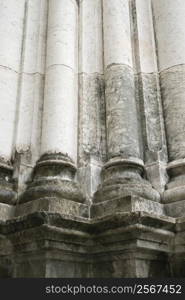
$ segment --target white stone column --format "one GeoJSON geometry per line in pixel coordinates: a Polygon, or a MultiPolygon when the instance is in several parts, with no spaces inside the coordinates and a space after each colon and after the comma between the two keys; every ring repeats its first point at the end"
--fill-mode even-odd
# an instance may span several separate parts
{"type": "Polygon", "coordinates": [[[100,173],[106,153],[105,136],[105,112],[104,89],[103,45],[103,35],[102,0],[83,0],[79,2],[79,11],[80,21],[79,32],[80,36],[79,49],[79,158],[79,167],[78,171],[80,180],[82,182],[87,198],[92,199],[93,195],[96,190],[100,182],[100,173]]]}
{"type": "Polygon", "coordinates": [[[184,213],[183,206],[184,208],[185,192],[184,182],[185,174],[185,93],[185,29],[184,25],[185,7],[185,2],[182,0],[172,1],[174,0],[153,0],[153,8],[155,23],[156,37],[158,48],[158,58],[163,102],[166,131],[169,157],[168,172],[170,177],[170,181],[167,185],[167,189],[164,194],[164,202],[167,203],[182,200],[182,203],[174,204],[173,209],[169,212],[175,215],[184,213]]]}
{"type": "Polygon", "coordinates": [[[76,0],[59,0],[49,0],[49,7],[48,33],[47,48],[46,77],[43,123],[42,141],[41,150],[42,154],[49,153],[60,153],[66,154],[74,161],[76,161],[77,151],[77,113],[78,79],[77,75],[78,41],[78,8],[76,0]]]}
{"type": "Polygon", "coordinates": [[[34,200],[40,198],[63,198],[81,202],[84,200],[79,192],[77,183],[73,181],[76,169],[77,151],[77,132],[78,104],[78,9],[78,4],[76,0],[49,0],[48,13],[47,51],[46,66],[45,92],[42,129],[41,148],[41,157],[36,166],[35,171],[35,178],[24,196],[24,201],[34,200]]]}
{"type": "Polygon", "coordinates": [[[132,47],[131,34],[130,1],[126,0],[103,0],[103,7],[104,37],[104,57],[105,79],[106,114],[108,162],[104,165],[103,180],[103,186],[97,193],[95,197],[96,202],[127,196],[135,193],[144,198],[156,201],[159,201],[160,198],[157,192],[151,188],[150,184],[142,178],[144,167],[140,145],[141,142],[139,136],[140,127],[138,121],[135,88],[135,81],[133,65],[132,47]]]}
{"type": "Polygon", "coordinates": [[[18,110],[16,122],[15,143],[15,151],[14,176],[18,183],[18,194],[21,194],[24,190],[26,186],[26,182],[29,180],[35,164],[39,157],[40,151],[40,144],[43,102],[44,98],[44,85],[46,53],[46,38],[48,3],[44,0],[27,0],[26,15],[22,55],[21,72],[19,81],[18,104],[18,110]]]}
{"type": "Polygon", "coordinates": [[[11,183],[12,170],[11,163],[14,139],[17,103],[18,83],[20,67],[24,23],[25,9],[25,0],[17,0],[11,1],[1,0],[0,3],[0,75],[0,97],[1,101],[0,118],[0,174],[1,179],[0,186],[0,202],[13,203],[15,196],[12,190],[13,187],[11,183]]]}

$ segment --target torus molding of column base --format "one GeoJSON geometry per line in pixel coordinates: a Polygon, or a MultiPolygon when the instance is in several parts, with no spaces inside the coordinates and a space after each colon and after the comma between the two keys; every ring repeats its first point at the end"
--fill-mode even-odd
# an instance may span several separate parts
{"type": "Polygon", "coordinates": [[[6,204],[13,205],[16,203],[17,195],[16,191],[15,190],[15,184],[12,178],[13,172],[13,168],[10,164],[6,163],[0,161],[0,203],[4,203],[6,204]]]}
{"type": "Polygon", "coordinates": [[[152,187],[150,183],[142,177],[144,172],[144,166],[142,161],[134,158],[132,159],[113,158],[105,165],[102,173],[103,181],[98,190],[94,196],[94,203],[102,202],[110,200],[115,200],[123,198],[129,196],[137,195],[139,197],[157,202],[160,202],[160,194],[154,189],[152,187]]]}
{"type": "Polygon", "coordinates": [[[185,200],[185,188],[184,184],[185,172],[185,159],[180,159],[169,163],[167,167],[167,171],[170,179],[166,186],[166,190],[164,192],[163,202],[165,203],[169,203],[185,200]]]}
{"type": "Polygon", "coordinates": [[[72,161],[68,156],[61,153],[55,154],[45,154],[40,158],[35,167],[33,176],[33,180],[29,183],[26,192],[19,198],[19,203],[22,203],[40,199],[63,199],[83,203],[85,199],[78,183],[74,180],[76,168],[72,161]]]}

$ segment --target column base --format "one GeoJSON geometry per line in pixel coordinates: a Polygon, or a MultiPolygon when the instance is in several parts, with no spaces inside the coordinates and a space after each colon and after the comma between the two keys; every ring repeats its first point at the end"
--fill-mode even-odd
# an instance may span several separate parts
{"type": "Polygon", "coordinates": [[[98,190],[95,194],[93,202],[96,203],[102,202],[110,200],[115,200],[128,197],[135,196],[157,202],[160,202],[160,194],[156,190],[152,188],[151,184],[146,180],[142,178],[144,170],[144,166],[142,162],[138,159],[124,159],[116,158],[111,160],[105,165],[102,173],[103,181],[98,190]]]}
{"type": "Polygon", "coordinates": [[[180,217],[185,215],[185,209],[184,205],[185,201],[185,159],[179,159],[168,164],[167,169],[168,174],[170,179],[167,185],[163,195],[163,202],[165,205],[165,209],[167,214],[174,217],[180,217]]]}
{"type": "Polygon", "coordinates": [[[19,198],[19,203],[23,203],[36,200],[52,199],[65,200],[69,200],[82,203],[86,200],[85,199],[78,183],[74,181],[76,169],[73,163],[70,158],[62,154],[47,154],[43,155],[37,163],[34,170],[33,179],[28,185],[28,187],[24,194],[19,198]]]}

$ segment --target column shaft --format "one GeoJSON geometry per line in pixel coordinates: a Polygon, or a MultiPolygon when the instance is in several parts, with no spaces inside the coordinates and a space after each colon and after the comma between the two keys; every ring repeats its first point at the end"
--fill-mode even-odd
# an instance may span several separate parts
{"type": "Polygon", "coordinates": [[[60,0],[49,0],[49,7],[48,33],[47,50],[46,75],[45,97],[44,106],[43,124],[42,143],[41,150],[42,154],[51,152],[52,153],[57,153],[61,152],[76,161],[77,145],[77,103],[78,91],[77,87],[78,83],[77,70],[78,31],[77,27],[78,23],[78,9],[76,1],[60,0]]]}
{"type": "MultiPolygon", "coordinates": [[[[184,102],[185,94],[185,31],[184,26],[185,4],[184,0],[178,0],[174,2],[173,0],[153,1],[153,8],[155,19],[155,25],[158,48],[158,54],[159,66],[163,104],[169,156],[169,163],[167,168],[170,179],[169,183],[167,185],[167,189],[164,194],[164,199],[165,203],[173,202],[185,199],[185,190],[184,186],[185,170],[185,120],[185,100],[184,102]]],[[[181,208],[178,212],[182,214],[181,208]]],[[[175,214],[177,210],[174,210],[173,214],[175,214]]]]}
{"type": "Polygon", "coordinates": [[[77,73],[78,67],[78,6],[77,1],[73,0],[49,0],[48,13],[47,49],[45,90],[43,116],[41,146],[41,156],[35,167],[34,178],[23,197],[23,201],[28,201],[36,199],[43,199],[47,198],[54,199],[67,199],[79,202],[83,202],[83,197],[79,190],[78,184],[74,180],[76,168],[75,164],[77,159],[77,131],[78,105],[78,77],[77,73]]]}
{"type": "Polygon", "coordinates": [[[25,5],[25,0],[18,0],[12,1],[0,0],[0,38],[1,42],[0,53],[0,96],[1,100],[0,121],[0,187],[0,202],[13,203],[15,198],[15,194],[12,190],[13,187],[11,183],[12,171],[11,165],[15,128],[15,122],[17,103],[18,82],[19,76],[21,57],[24,21],[25,5]]]}
{"type": "Polygon", "coordinates": [[[144,166],[142,158],[142,154],[140,145],[141,141],[139,136],[140,126],[138,122],[137,110],[135,92],[135,79],[133,65],[131,31],[130,8],[128,0],[105,0],[103,1],[104,41],[105,86],[106,108],[107,145],[108,161],[104,166],[103,177],[103,187],[96,193],[95,200],[97,202],[115,198],[123,197],[135,193],[140,196],[150,200],[159,201],[160,198],[157,192],[153,190],[149,183],[142,178],[144,171],[144,166]]]}
{"type": "Polygon", "coordinates": [[[26,16],[24,33],[23,50],[20,79],[19,82],[19,88],[18,99],[19,97],[18,110],[16,124],[15,151],[16,149],[14,176],[18,183],[18,194],[20,194],[26,189],[26,182],[30,179],[33,168],[40,155],[42,108],[43,110],[44,90],[45,62],[46,46],[47,8],[47,1],[43,0],[28,0],[26,8],[26,16]]]}

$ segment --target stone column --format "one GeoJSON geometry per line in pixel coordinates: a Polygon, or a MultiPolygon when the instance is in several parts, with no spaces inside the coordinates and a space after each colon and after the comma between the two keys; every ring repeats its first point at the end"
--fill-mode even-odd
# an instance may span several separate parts
{"type": "Polygon", "coordinates": [[[48,9],[46,0],[27,0],[26,15],[22,56],[21,71],[19,84],[17,117],[16,121],[15,144],[14,174],[17,184],[18,195],[22,194],[26,187],[26,182],[29,180],[35,164],[39,157],[40,153],[40,140],[41,132],[42,114],[44,95],[44,85],[46,45],[47,13],[48,9]]]}
{"type": "Polygon", "coordinates": [[[76,0],[49,0],[48,32],[47,41],[46,75],[45,84],[45,93],[43,117],[41,147],[41,156],[35,167],[34,178],[23,197],[23,201],[28,201],[36,199],[66,199],[81,202],[83,201],[83,197],[79,190],[78,184],[74,180],[76,169],[75,165],[77,157],[77,117],[78,108],[77,104],[78,100],[78,79],[77,72],[78,66],[77,62],[78,46],[78,4],[76,0]]]}
{"type": "Polygon", "coordinates": [[[25,4],[25,0],[18,0],[12,1],[0,0],[0,39],[1,43],[0,50],[0,96],[1,100],[0,119],[0,202],[4,202],[8,204],[13,204],[15,200],[15,194],[13,190],[12,177],[13,168],[11,164],[14,139],[17,99],[18,83],[20,67],[24,22],[25,4]]]}
{"type": "Polygon", "coordinates": [[[184,207],[185,199],[185,118],[185,30],[184,26],[185,4],[184,0],[179,0],[175,1],[171,0],[153,0],[153,8],[155,23],[156,36],[158,48],[158,56],[161,86],[162,95],[168,148],[169,158],[167,169],[170,179],[166,187],[166,191],[164,193],[164,203],[167,203],[181,201],[181,202],[166,206],[168,213],[174,216],[178,216],[185,213],[184,207]]]}
{"type": "Polygon", "coordinates": [[[108,161],[104,166],[103,175],[103,183],[99,190],[94,197],[96,202],[128,197],[135,194],[141,197],[155,201],[160,201],[160,196],[143,177],[144,173],[144,166],[142,158],[142,154],[140,144],[139,132],[140,128],[138,121],[135,93],[135,80],[133,66],[132,49],[130,24],[130,9],[128,0],[103,0],[104,39],[105,90],[106,104],[107,143],[108,161]]]}

